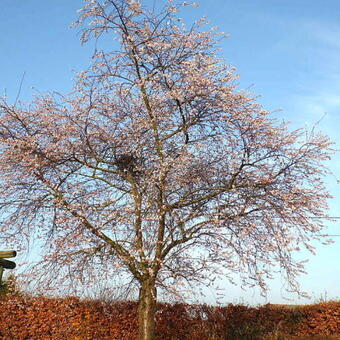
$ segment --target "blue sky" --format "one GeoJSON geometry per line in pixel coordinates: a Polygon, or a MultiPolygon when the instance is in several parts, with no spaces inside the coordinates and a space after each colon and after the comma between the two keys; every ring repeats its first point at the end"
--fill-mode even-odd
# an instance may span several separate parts
{"type": "MultiPolygon", "coordinates": [[[[205,15],[223,31],[230,34],[229,38],[222,43],[223,55],[229,63],[236,67],[240,78],[240,88],[251,87],[251,91],[261,96],[259,100],[267,110],[281,110],[273,114],[281,119],[291,122],[292,127],[312,128],[319,120],[318,129],[329,135],[339,149],[340,137],[338,131],[340,127],[340,2],[336,0],[323,1],[319,0],[237,0],[201,0],[200,7],[183,13],[184,18],[189,21],[205,15]]],[[[69,29],[70,24],[77,18],[76,10],[82,6],[82,0],[2,0],[0,15],[0,76],[0,91],[7,94],[10,101],[14,101],[19,91],[21,79],[25,75],[19,99],[27,103],[31,98],[32,94],[54,90],[64,93],[72,90],[74,72],[85,69],[89,64],[93,46],[89,45],[81,46],[76,29],[69,29]]],[[[305,254],[310,260],[307,266],[308,274],[300,278],[301,287],[311,295],[314,301],[321,297],[340,299],[340,237],[334,237],[335,243],[330,246],[318,246],[318,256],[312,256],[305,254]]],[[[271,285],[271,291],[266,299],[260,298],[258,290],[244,291],[229,285],[226,301],[251,303],[285,303],[282,296],[293,298],[282,291],[282,282],[278,277],[271,285]]],[[[335,176],[331,176],[326,180],[334,198],[330,203],[332,216],[340,216],[340,185],[335,180],[340,177],[340,155],[336,155],[329,165],[335,176]]],[[[329,225],[328,233],[340,235],[340,220],[329,225]]],[[[308,300],[295,300],[294,302],[304,303],[308,300]]],[[[154,0],[145,0],[150,4],[154,0]]],[[[155,0],[158,4],[164,0],[155,0]]]]}

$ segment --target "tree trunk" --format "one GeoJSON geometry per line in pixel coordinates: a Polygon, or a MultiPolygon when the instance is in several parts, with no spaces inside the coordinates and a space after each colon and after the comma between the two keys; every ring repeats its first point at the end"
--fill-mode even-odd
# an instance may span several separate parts
{"type": "Polygon", "coordinates": [[[155,318],[157,293],[155,285],[155,279],[151,278],[144,281],[141,286],[139,296],[138,316],[139,326],[139,340],[155,340],[155,318]]]}

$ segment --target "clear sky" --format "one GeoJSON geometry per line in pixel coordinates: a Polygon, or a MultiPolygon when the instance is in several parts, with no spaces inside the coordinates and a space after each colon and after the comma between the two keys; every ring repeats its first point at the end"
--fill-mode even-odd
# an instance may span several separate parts
{"type": "MultiPolygon", "coordinates": [[[[205,15],[224,32],[230,33],[230,38],[223,42],[223,56],[236,68],[240,78],[240,88],[250,88],[255,93],[261,96],[259,100],[267,110],[281,110],[274,115],[291,123],[292,127],[311,128],[319,121],[317,128],[330,136],[339,149],[340,138],[340,0],[334,0],[232,0],[201,0],[200,7],[182,14],[189,21],[205,15]]],[[[20,98],[24,102],[29,102],[33,93],[55,90],[64,93],[72,90],[74,72],[84,69],[89,65],[93,44],[81,47],[76,29],[69,29],[70,24],[77,18],[76,10],[82,6],[82,0],[2,0],[0,15],[0,91],[7,94],[12,103],[16,98],[24,75],[20,98]]],[[[334,237],[335,244],[328,246],[317,246],[318,256],[305,255],[310,259],[307,265],[308,274],[300,278],[301,288],[310,294],[313,302],[321,297],[340,299],[340,237],[334,237]]],[[[266,299],[260,298],[258,290],[244,291],[236,287],[228,286],[227,302],[260,303],[286,303],[282,296],[293,298],[282,291],[282,283],[279,278],[271,283],[271,291],[266,299]]],[[[330,204],[332,216],[340,216],[340,186],[335,179],[340,179],[340,155],[336,155],[329,165],[335,176],[330,176],[327,181],[330,190],[334,197],[330,204]]],[[[340,235],[340,220],[329,224],[328,233],[335,235],[340,235]]],[[[294,302],[304,303],[310,300],[295,300],[294,302]]],[[[145,0],[150,4],[154,0],[145,0]]],[[[164,0],[155,0],[159,4],[164,0]]]]}

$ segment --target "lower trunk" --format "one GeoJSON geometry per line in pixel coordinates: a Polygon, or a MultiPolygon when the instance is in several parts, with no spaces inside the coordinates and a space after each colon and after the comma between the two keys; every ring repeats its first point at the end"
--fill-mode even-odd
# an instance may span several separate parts
{"type": "Polygon", "coordinates": [[[156,301],[156,294],[155,279],[148,279],[142,283],[140,290],[139,299],[138,313],[139,329],[139,340],[155,340],[155,323],[156,301]]]}

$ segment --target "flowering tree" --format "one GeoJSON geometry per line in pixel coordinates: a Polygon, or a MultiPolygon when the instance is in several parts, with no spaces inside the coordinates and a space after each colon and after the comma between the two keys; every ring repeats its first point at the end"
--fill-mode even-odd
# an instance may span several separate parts
{"type": "Polygon", "coordinates": [[[91,68],[80,74],[73,94],[67,96],[39,95],[28,108],[1,101],[0,132],[1,237],[18,239],[18,235],[35,235],[45,240],[49,251],[42,261],[57,266],[67,265],[71,268],[70,275],[80,275],[103,264],[111,271],[124,270],[134,278],[140,287],[139,304],[140,339],[154,339],[157,289],[178,290],[182,284],[200,282],[207,283],[220,274],[241,273],[244,284],[256,284],[265,289],[274,267],[280,266],[292,290],[299,291],[295,278],[303,269],[302,263],[295,262],[290,254],[301,245],[313,251],[309,241],[319,238],[328,197],[322,178],[328,171],[322,164],[330,155],[330,142],[326,137],[315,133],[306,134],[299,130],[290,132],[285,124],[278,123],[248,94],[236,89],[234,70],[218,57],[216,45],[219,35],[213,30],[203,32],[201,20],[187,30],[175,14],[182,7],[170,1],[157,13],[144,8],[138,1],[118,0],[86,0],[78,21],[83,27],[82,41],[109,33],[116,39],[117,51],[96,51],[91,68]]]}

